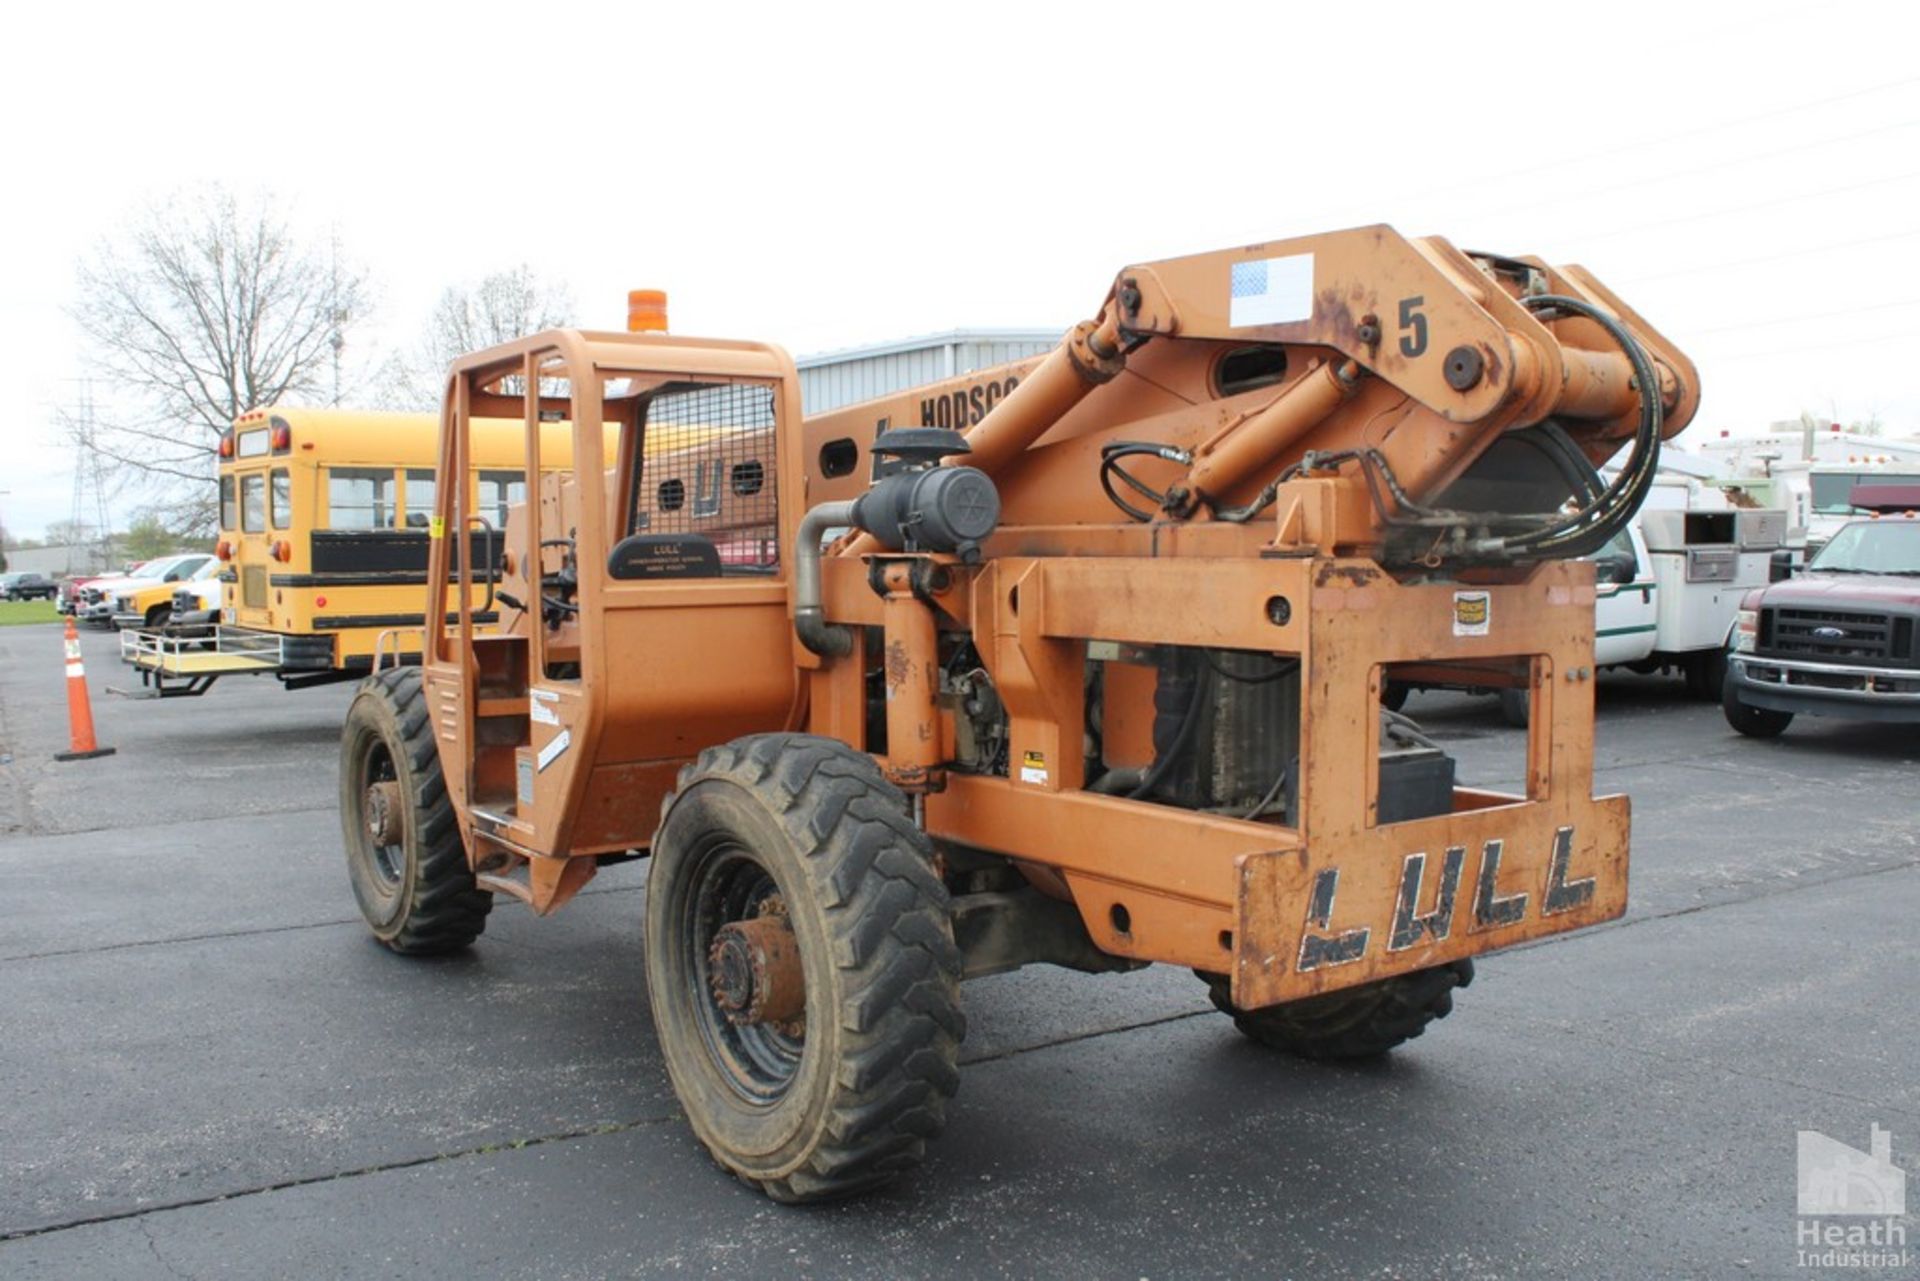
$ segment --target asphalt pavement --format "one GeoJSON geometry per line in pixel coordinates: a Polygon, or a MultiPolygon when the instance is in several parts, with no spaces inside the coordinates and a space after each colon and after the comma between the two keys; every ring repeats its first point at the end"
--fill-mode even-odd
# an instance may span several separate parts
{"type": "MultiPolygon", "coordinates": [[[[504,903],[471,954],[427,963],[391,957],[365,935],[345,876],[336,808],[337,731],[351,687],[289,693],[264,680],[231,677],[202,698],[135,702],[105,692],[132,683],[104,634],[84,638],[104,760],[54,763],[67,735],[58,630],[0,627],[0,1277],[602,1277],[628,1275],[1279,1277],[1817,1276],[1796,1259],[1795,1131],[1814,1128],[1862,1149],[1881,1125],[1920,1205],[1920,808],[1914,801],[1920,730],[1803,719],[1779,742],[1744,741],[1672,679],[1606,676],[1600,684],[1599,788],[1634,796],[1632,906],[1622,922],[1484,958],[1452,1016],[1381,1064],[1347,1068],[1297,1062],[1245,1043],[1180,970],[1093,977],[1036,969],[969,984],[962,1090],[925,1167],[879,1195],[829,1208],[778,1208],[723,1176],[693,1141],[664,1078],[639,970],[645,863],[607,869],[576,902],[548,921],[504,903]]],[[[1423,693],[1406,708],[1459,756],[1469,782],[1516,782],[1521,741],[1486,699],[1423,693]]]]}

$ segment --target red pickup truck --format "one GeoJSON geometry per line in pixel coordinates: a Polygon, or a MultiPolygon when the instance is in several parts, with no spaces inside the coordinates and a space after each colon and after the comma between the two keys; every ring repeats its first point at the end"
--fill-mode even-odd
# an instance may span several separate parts
{"type": "Polygon", "coordinates": [[[1907,508],[1858,518],[1843,526],[1799,574],[1748,593],[1737,616],[1723,691],[1723,708],[1730,726],[1746,735],[1769,738],[1783,733],[1797,713],[1896,722],[1920,722],[1920,512],[1920,487],[1861,486],[1855,493],[1855,506],[1907,508]],[[1867,491],[1896,488],[1913,492],[1883,495],[1867,491]]]}

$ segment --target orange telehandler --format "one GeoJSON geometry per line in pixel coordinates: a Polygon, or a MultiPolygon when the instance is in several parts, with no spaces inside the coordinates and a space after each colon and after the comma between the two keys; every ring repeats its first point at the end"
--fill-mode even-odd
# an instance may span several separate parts
{"type": "Polygon", "coordinates": [[[1126,267],[1097,311],[1047,356],[803,420],[794,364],[774,345],[666,336],[642,298],[627,333],[550,331],[459,359],[449,374],[437,466],[466,476],[477,417],[524,421],[527,477],[541,477],[541,421],[571,421],[574,472],[533,485],[502,531],[490,528],[460,485],[439,485],[426,613],[449,620],[426,640],[421,667],[380,671],[361,688],[342,732],[341,809],[352,885],[377,939],[406,955],[468,946],[500,894],[551,913],[607,863],[649,857],[645,945],[650,1003],[665,1062],[695,1132],[724,1166],[782,1201],[849,1195],[918,1162],[958,1084],[961,979],[1039,962],[1105,972],[1161,961],[1193,969],[1245,1034],[1316,1058],[1379,1055],[1445,1014],[1478,953],[1616,918],[1626,907],[1628,800],[1592,791],[1594,551],[1628,521],[1652,482],[1660,444],[1694,415],[1699,379],[1686,358],[1584,270],[1458,249],[1375,226],[1126,267]],[[1519,689],[1531,695],[1523,786],[1512,795],[1464,785],[1448,752],[1380,702],[1390,680],[1519,689]],[[1594,465],[1626,452],[1610,482],[1594,465]]]}

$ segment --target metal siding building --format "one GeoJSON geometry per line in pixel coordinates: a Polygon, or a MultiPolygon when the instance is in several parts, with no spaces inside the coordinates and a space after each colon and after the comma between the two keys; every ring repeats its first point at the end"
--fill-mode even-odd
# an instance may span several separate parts
{"type": "Polygon", "coordinates": [[[1024,329],[982,329],[958,330],[875,345],[824,352],[796,359],[805,410],[809,414],[824,412],[927,383],[1052,351],[1066,330],[1024,329]]]}

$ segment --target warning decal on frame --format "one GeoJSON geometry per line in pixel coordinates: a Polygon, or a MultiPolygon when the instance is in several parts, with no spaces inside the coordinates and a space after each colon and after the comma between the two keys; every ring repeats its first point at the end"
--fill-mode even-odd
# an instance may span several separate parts
{"type": "Polygon", "coordinates": [[[1048,781],[1049,775],[1044,754],[1037,751],[1028,751],[1023,753],[1019,779],[1024,783],[1045,785],[1048,781]]]}
{"type": "Polygon", "coordinates": [[[1491,612],[1490,594],[1485,591],[1455,591],[1453,595],[1453,611],[1452,632],[1455,637],[1485,636],[1490,634],[1491,612]]]}

